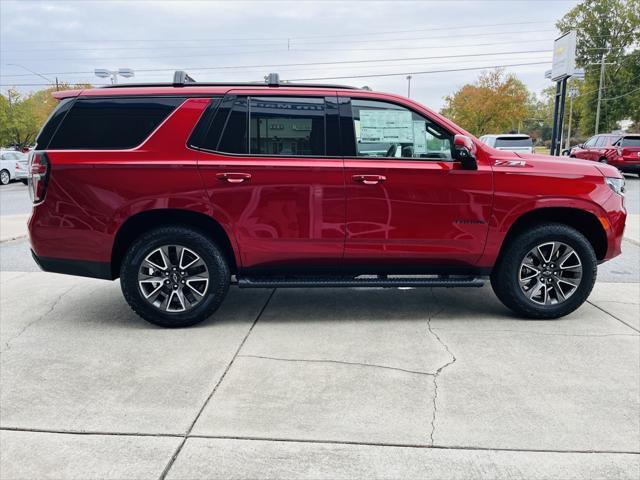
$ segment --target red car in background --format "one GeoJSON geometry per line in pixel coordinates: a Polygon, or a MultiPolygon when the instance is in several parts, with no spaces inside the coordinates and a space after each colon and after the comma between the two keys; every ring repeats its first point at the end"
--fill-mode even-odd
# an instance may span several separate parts
{"type": "Polygon", "coordinates": [[[596,161],[603,163],[608,163],[616,167],[623,172],[640,174],[640,134],[603,134],[591,137],[588,141],[583,144],[573,147],[570,152],[570,157],[596,161]]]}

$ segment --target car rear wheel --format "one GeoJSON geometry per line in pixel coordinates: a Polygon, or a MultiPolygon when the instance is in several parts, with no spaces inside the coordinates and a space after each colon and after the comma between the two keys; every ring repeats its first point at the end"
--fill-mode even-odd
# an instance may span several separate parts
{"type": "Polygon", "coordinates": [[[595,283],[597,271],[597,260],[593,248],[587,239],[578,231],[568,226],[560,224],[543,224],[522,232],[507,244],[491,276],[491,283],[495,293],[504,304],[514,312],[527,318],[540,319],[553,319],[569,314],[585,302],[595,283]]]}
{"type": "Polygon", "coordinates": [[[1,171],[0,172],[0,184],[3,185],[8,185],[10,182],[10,176],[9,171],[8,171],[4,169],[1,171]]]}
{"type": "Polygon", "coordinates": [[[187,227],[174,226],[157,229],[146,233],[133,243],[126,253],[121,269],[121,287],[125,298],[133,310],[144,319],[156,325],[173,328],[190,326],[205,320],[219,307],[228,290],[230,278],[230,272],[224,256],[218,247],[208,238],[200,232],[187,227]]]}

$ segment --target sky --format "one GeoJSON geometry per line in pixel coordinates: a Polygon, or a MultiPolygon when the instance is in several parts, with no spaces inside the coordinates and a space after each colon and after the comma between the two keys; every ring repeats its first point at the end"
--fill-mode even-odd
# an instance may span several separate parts
{"type": "Polygon", "coordinates": [[[198,81],[261,81],[269,72],[278,72],[281,79],[368,86],[375,90],[408,95],[407,73],[412,75],[410,97],[436,110],[443,106],[445,97],[467,83],[475,81],[482,70],[501,65],[513,65],[504,68],[506,72],[515,74],[535,93],[552,84],[543,75],[551,66],[553,39],[560,35],[553,24],[577,4],[578,0],[540,0],[304,1],[220,1],[82,0],[60,1],[0,0],[0,91],[16,85],[23,92],[44,88],[57,79],[61,82],[102,84],[106,81],[93,75],[96,68],[132,68],[136,76],[130,79],[120,78],[119,82],[171,82],[174,70],[183,69],[198,81]]]}

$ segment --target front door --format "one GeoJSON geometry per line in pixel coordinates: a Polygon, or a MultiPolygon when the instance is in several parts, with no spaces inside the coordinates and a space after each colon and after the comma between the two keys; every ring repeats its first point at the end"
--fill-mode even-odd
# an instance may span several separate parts
{"type": "Polygon", "coordinates": [[[291,95],[265,96],[261,91],[255,95],[241,94],[226,96],[215,114],[203,143],[199,166],[215,217],[221,217],[235,236],[244,270],[312,268],[341,263],[344,247],[344,219],[345,197],[343,163],[338,150],[338,117],[335,97],[302,97],[291,95]]]}
{"type": "Polygon", "coordinates": [[[474,264],[482,254],[486,238],[492,201],[492,171],[489,165],[480,163],[476,171],[462,169],[461,164],[452,158],[453,134],[432,120],[400,105],[376,100],[352,98],[351,107],[355,155],[345,157],[345,179],[347,190],[345,262],[373,270],[391,270],[401,265],[406,269],[417,271],[436,271],[448,267],[467,267],[474,264]]]}

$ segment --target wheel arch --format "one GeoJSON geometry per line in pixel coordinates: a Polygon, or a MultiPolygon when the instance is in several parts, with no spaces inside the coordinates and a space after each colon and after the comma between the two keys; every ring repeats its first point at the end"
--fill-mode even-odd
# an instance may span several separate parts
{"type": "Polygon", "coordinates": [[[504,247],[514,238],[523,231],[534,226],[546,223],[557,223],[566,225],[575,229],[584,235],[593,247],[598,260],[604,259],[608,246],[607,234],[603,226],[594,213],[582,209],[569,207],[545,207],[528,211],[517,218],[510,227],[502,243],[500,254],[504,251],[504,247]]]}
{"type": "Polygon", "coordinates": [[[155,209],[138,213],[129,217],[117,231],[112,248],[111,261],[111,271],[114,278],[119,277],[122,261],[129,245],[142,234],[154,228],[170,225],[186,226],[198,230],[211,238],[221,249],[228,263],[230,271],[236,274],[237,268],[236,251],[227,233],[220,223],[208,215],[190,210],[176,209],[155,209]]]}

